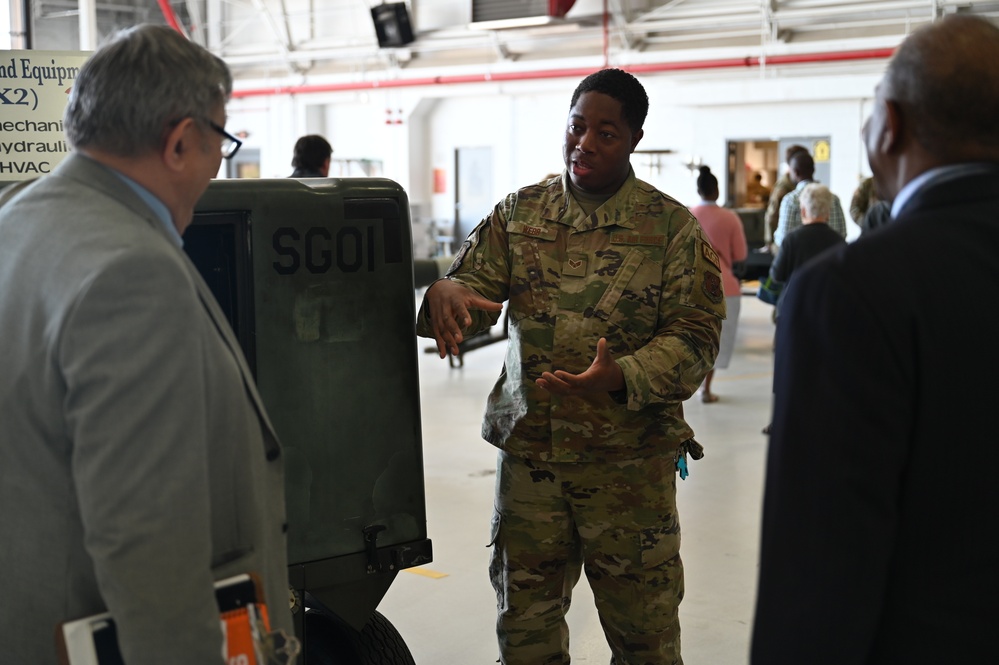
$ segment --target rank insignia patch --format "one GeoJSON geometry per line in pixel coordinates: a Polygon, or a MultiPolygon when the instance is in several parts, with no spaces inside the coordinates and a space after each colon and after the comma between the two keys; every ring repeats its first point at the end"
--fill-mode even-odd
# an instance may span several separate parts
{"type": "Polygon", "coordinates": [[[585,277],[587,274],[587,256],[584,254],[574,254],[567,257],[563,270],[563,275],[579,277],[585,277]]]}

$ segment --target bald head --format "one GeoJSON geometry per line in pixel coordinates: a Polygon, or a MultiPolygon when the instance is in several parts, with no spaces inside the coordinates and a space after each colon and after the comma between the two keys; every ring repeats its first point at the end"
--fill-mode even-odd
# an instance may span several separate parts
{"type": "Polygon", "coordinates": [[[900,47],[890,63],[882,85],[884,97],[897,103],[908,120],[908,131],[928,151],[948,161],[963,161],[970,157],[999,156],[999,28],[982,18],[966,15],[953,15],[914,32],[900,47]]]}
{"type": "Polygon", "coordinates": [[[917,30],[904,41],[891,60],[884,77],[877,89],[873,110],[863,129],[865,145],[879,196],[891,201],[905,185],[920,174],[935,167],[968,162],[999,162],[999,66],[999,29],[983,18],[959,14],[953,15],[917,30]]]}

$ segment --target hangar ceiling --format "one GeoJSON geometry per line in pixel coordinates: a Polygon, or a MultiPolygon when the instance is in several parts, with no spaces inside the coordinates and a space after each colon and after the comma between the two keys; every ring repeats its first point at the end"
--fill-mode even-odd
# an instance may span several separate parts
{"type": "MultiPolygon", "coordinates": [[[[142,22],[171,23],[225,59],[239,79],[291,79],[300,84],[317,77],[336,76],[370,79],[428,75],[429,70],[527,71],[575,63],[623,65],[724,57],[762,58],[799,52],[841,52],[894,47],[910,30],[943,15],[960,12],[983,15],[999,23],[999,1],[977,2],[946,0],[506,0],[411,0],[403,4],[413,28],[413,41],[397,47],[379,47],[372,12],[378,0],[156,0],[96,0],[98,39],[115,29],[142,22]]],[[[63,49],[75,33],[81,7],[94,0],[30,0],[32,43],[35,49],[63,49]]]]}

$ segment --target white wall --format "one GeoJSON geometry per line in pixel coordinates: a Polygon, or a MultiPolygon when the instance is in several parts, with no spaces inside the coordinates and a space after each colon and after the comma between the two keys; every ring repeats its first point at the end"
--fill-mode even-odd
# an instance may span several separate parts
{"type": "MultiPolygon", "coordinates": [[[[436,219],[451,220],[454,214],[454,151],[460,147],[491,147],[493,156],[493,198],[498,201],[505,194],[562,168],[561,146],[570,97],[578,80],[555,79],[539,81],[451,85],[238,99],[229,104],[230,128],[250,131],[247,147],[260,147],[262,177],[285,177],[290,171],[291,149],[296,138],[305,133],[324,133],[334,146],[335,156],[380,159],[385,165],[384,175],[400,183],[423,212],[436,219]],[[447,176],[446,192],[434,195],[432,187],[434,169],[443,169],[447,176]],[[402,124],[385,124],[386,115],[404,120],[402,124]],[[325,107],[325,113],[316,114],[315,105],[325,107]]],[[[880,72],[871,72],[850,76],[799,76],[767,79],[713,72],[679,78],[661,74],[640,77],[650,96],[650,111],[640,149],[673,151],[659,156],[635,154],[632,161],[637,174],[687,205],[696,203],[695,174],[684,163],[699,157],[724,181],[726,146],[728,140],[772,140],[794,136],[830,136],[832,150],[830,187],[846,208],[860,178],[870,173],[859,136],[880,72]]]]}
{"type": "MultiPolygon", "coordinates": [[[[294,133],[294,128],[298,125],[297,114],[298,100],[289,96],[275,96],[232,100],[227,108],[228,119],[225,127],[231,133],[243,136],[243,148],[259,149],[261,156],[261,177],[266,178],[286,177],[292,172],[291,162],[294,142],[300,134],[294,133]]],[[[304,105],[300,113],[305,114],[304,105]]]]}
{"type": "Polygon", "coordinates": [[[561,147],[562,133],[570,93],[560,94],[542,94],[533,92],[522,95],[505,94],[501,90],[490,96],[471,96],[443,99],[438,104],[434,116],[428,124],[431,161],[429,167],[445,169],[449,177],[448,193],[435,195],[432,201],[434,218],[453,218],[454,200],[454,153],[458,147],[491,147],[493,154],[493,199],[498,200],[507,193],[524,185],[539,181],[547,174],[562,170],[561,147]]]}

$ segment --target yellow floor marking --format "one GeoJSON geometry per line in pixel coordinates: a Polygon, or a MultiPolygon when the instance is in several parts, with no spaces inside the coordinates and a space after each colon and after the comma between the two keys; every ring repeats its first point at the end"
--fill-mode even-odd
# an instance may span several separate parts
{"type": "Polygon", "coordinates": [[[449,576],[447,574],[420,567],[416,567],[412,568],[407,568],[402,572],[406,572],[427,577],[434,579],[439,579],[449,576]]]}

